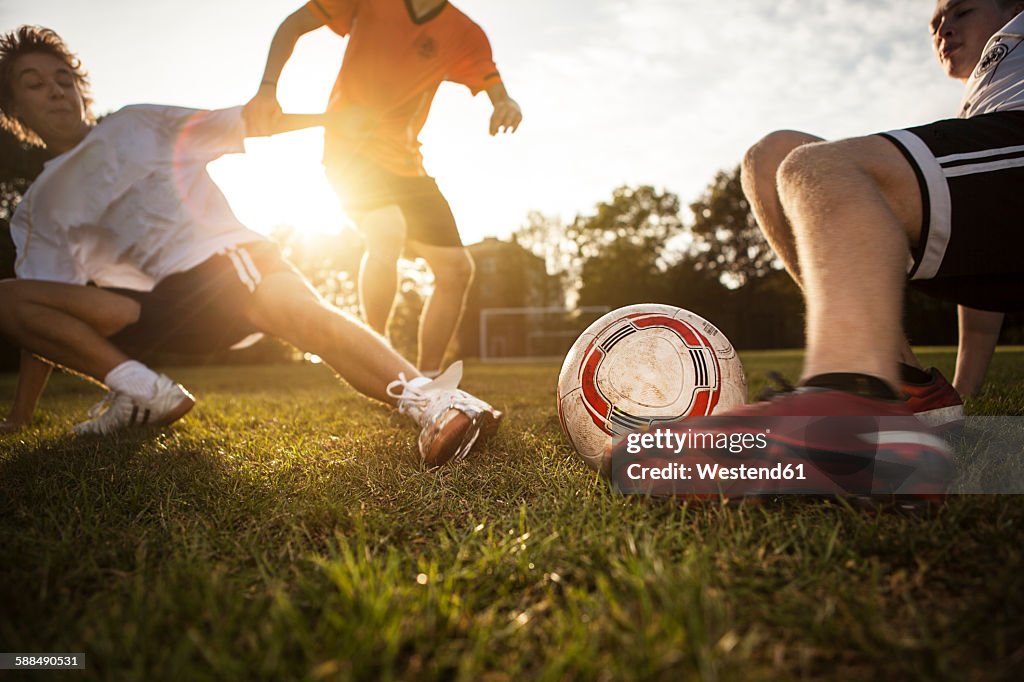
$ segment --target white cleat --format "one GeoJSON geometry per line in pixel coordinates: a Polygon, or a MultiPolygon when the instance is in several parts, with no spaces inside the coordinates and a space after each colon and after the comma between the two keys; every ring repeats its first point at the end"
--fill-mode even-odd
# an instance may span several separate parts
{"type": "Polygon", "coordinates": [[[181,418],[195,405],[195,399],[188,391],[165,375],[160,374],[158,378],[154,397],[148,400],[140,400],[119,392],[111,392],[99,403],[89,409],[89,419],[72,427],[75,434],[82,435],[90,434],[105,435],[127,428],[139,426],[162,426],[167,425],[181,418]]]}
{"type": "Polygon", "coordinates": [[[401,373],[398,379],[387,386],[388,395],[399,399],[399,411],[413,418],[421,428],[418,443],[422,461],[429,467],[436,467],[463,459],[476,444],[481,444],[495,434],[503,414],[485,402],[457,388],[462,376],[462,363],[458,360],[439,376],[428,383],[418,386],[412,386],[401,373]]]}

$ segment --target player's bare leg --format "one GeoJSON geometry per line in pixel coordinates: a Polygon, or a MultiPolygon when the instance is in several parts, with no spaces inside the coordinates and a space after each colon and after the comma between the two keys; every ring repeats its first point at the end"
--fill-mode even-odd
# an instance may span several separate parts
{"type": "Polygon", "coordinates": [[[799,147],[786,158],[778,172],[780,200],[793,228],[807,305],[807,348],[804,377],[825,373],[845,372],[875,375],[895,386],[900,382],[896,359],[903,339],[900,325],[908,246],[919,239],[922,213],[920,193],[915,173],[898,149],[884,138],[876,136],[799,147]]]}
{"type": "Polygon", "coordinates": [[[303,350],[321,355],[340,376],[363,394],[398,408],[417,422],[422,429],[419,442],[421,456],[427,465],[436,466],[465,456],[473,446],[494,433],[502,413],[457,388],[461,375],[461,364],[434,381],[425,378],[392,348],[384,338],[360,322],[322,300],[301,277],[293,273],[281,272],[267,276],[256,290],[247,317],[257,328],[285,340],[303,350]]]}
{"type": "Polygon", "coordinates": [[[954,382],[954,387],[961,396],[971,396],[978,392],[981,388],[999,337],[1004,317],[1003,313],[977,310],[959,306],[959,344],[954,382]]]}
{"type": "Polygon", "coordinates": [[[253,304],[246,317],[260,330],[282,339],[302,350],[319,355],[346,381],[363,394],[390,405],[396,405],[397,401],[386,393],[386,385],[401,374],[411,378],[419,375],[418,371],[391,348],[383,337],[353,317],[326,302],[299,276],[290,272],[280,272],[266,276],[253,295],[253,304]]]}
{"type": "MultiPolygon", "coordinates": [[[[170,379],[133,360],[106,339],[139,319],[140,307],[136,301],[99,288],[29,280],[10,280],[0,283],[4,312],[0,317],[0,331],[14,339],[25,349],[103,384],[111,390],[108,396],[89,411],[90,418],[74,427],[75,432],[81,434],[107,434],[127,427],[141,425],[166,425],[184,416],[195,404],[194,398],[182,387],[170,379]]],[[[19,383],[16,403],[34,406],[45,384],[45,378],[42,382],[19,383]]]]}
{"type": "Polygon", "coordinates": [[[100,382],[113,368],[131,359],[106,339],[138,319],[140,310],[136,301],[98,288],[32,280],[5,280],[0,283],[0,298],[3,302],[3,312],[0,316],[0,331],[25,349],[100,382]]]}
{"type": "Polygon", "coordinates": [[[397,262],[402,253],[405,241],[406,229],[403,215],[397,206],[388,206],[359,215],[357,223],[367,246],[360,265],[358,293],[363,318],[372,329],[383,335],[394,303],[397,290],[397,262]]]}
{"type": "Polygon", "coordinates": [[[798,259],[792,229],[786,216],[779,196],[777,175],[780,167],[787,156],[800,146],[823,141],[820,137],[796,131],[785,130],[771,133],[757,143],[746,152],[741,167],[741,182],[752,211],[765,237],[796,283],[802,288],[798,259]]]}
{"type": "MultiPolygon", "coordinates": [[[[800,267],[792,228],[786,215],[779,197],[778,172],[783,162],[794,150],[808,144],[823,142],[822,138],[798,131],[784,130],[771,133],[757,143],[746,152],[741,168],[741,179],[744,192],[762,232],[797,285],[803,288],[800,275],[800,267]]],[[[904,364],[921,369],[922,365],[912,350],[909,342],[904,335],[900,341],[899,360],[904,364]]]]}
{"type": "Polygon", "coordinates": [[[434,291],[424,304],[420,321],[417,365],[422,372],[433,373],[440,371],[446,351],[459,326],[465,307],[466,298],[474,273],[474,263],[468,251],[462,247],[439,247],[416,242],[410,242],[411,247],[426,260],[434,275],[434,291]]]}

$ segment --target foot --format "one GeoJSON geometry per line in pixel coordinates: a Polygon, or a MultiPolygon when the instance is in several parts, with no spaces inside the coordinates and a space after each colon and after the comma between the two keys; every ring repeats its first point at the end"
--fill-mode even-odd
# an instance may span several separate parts
{"type": "Polygon", "coordinates": [[[965,413],[962,400],[959,394],[940,372],[934,367],[926,370],[931,379],[924,383],[911,383],[904,380],[899,388],[906,396],[906,405],[924,424],[940,432],[954,430],[963,426],[965,413]]]}
{"type": "Polygon", "coordinates": [[[627,451],[628,440],[616,445],[613,456],[613,477],[620,490],[700,497],[737,497],[791,493],[822,494],[846,497],[853,495],[916,496],[941,499],[953,477],[953,462],[949,446],[911,413],[904,401],[872,398],[833,389],[804,387],[778,395],[768,401],[740,407],[721,416],[682,420],[671,432],[678,436],[702,432],[715,434],[709,442],[676,446],[627,451]],[[681,464],[691,472],[691,479],[651,480],[641,486],[626,469],[635,462],[671,473],[669,466],[681,464]],[[699,477],[698,472],[716,464],[731,471],[728,478],[699,477]],[[732,443],[746,437],[751,446],[735,450],[722,446],[722,436],[732,443]],[[775,476],[775,470],[794,472],[789,476],[775,476]]]}
{"type": "Polygon", "coordinates": [[[167,425],[183,417],[195,404],[195,399],[188,391],[165,375],[160,375],[157,381],[155,394],[151,399],[142,400],[117,392],[111,392],[99,403],[89,409],[89,419],[73,427],[73,431],[79,435],[93,434],[104,435],[127,428],[141,426],[162,426],[167,425]]]}
{"type": "Polygon", "coordinates": [[[399,399],[398,411],[413,418],[421,428],[418,444],[422,461],[429,467],[436,467],[462,459],[476,446],[481,444],[495,434],[503,415],[488,404],[458,388],[462,373],[462,362],[456,362],[438,377],[425,383],[406,379],[402,376],[388,386],[388,394],[399,399]]]}

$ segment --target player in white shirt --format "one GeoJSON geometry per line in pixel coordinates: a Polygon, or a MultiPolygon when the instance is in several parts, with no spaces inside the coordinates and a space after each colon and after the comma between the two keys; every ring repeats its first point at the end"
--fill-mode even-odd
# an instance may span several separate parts
{"type": "MultiPolygon", "coordinates": [[[[423,377],[376,333],[321,299],[271,242],[241,225],[205,169],[207,163],[226,153],[243,151],[245,132],[242,108],[205,111],[150,105],[128,106],[94,125],[89,107],[88,82],[79,62],[54,32],[36,27],[23,27],[0,38],[0,122],[24,140],[41,143],[54,155],[23,198],[10,223],[17,250],[16,279],[0,282],[0,331],[25,348],[17,398],[3,430],[16,430],[30,419],[50,371],[41,358],[79,372],[109,387],[109,394],[75,430],[80,433],[104,433],[139,424],[166,424],[182,417],[195,403],[186,389],[131,358],[130,353],[158,349],[192,353],[225,349],[257,333],[268,333],[324,358],[344,379],[366,395],[399,408],[421,426],[420,455],[429,466],[460,458],[495,430],[502,413],[457,388],[461,364],[434,380],[423,377]]],[[[320,117],[297,117],[284,124],[284,130],[322,122],[320,117]]]]}
{"type": "MultiPolygon", "coordinates": [[[[963,0],[956,2],[939,2],[931,25],[936,55],[949,76],[967,84],[967,90],[959,115],[966,118],[996,111],[1022,108],[1024,97],[1024,48],[1016,49],[1021,39],[1023,17],[1019,16],[1006,23],[1024,4],[1016,0],[963,0]],[[980,73],[972,78],[976,64],[980,73]],[[991,38],[992,47],[985,49],[991,38]]],[[[953,392],[936,369],[925,375],[904,339],[901,351],[901,390],[909,395],[911,407],[923,416],[941,420],[943,411],[962,411],[958,394],[969,397],[980,389],[999,335],[1003,314],[981,301],[982,309],[959,305],[960,341],[953,392]]],[[[799,146],[822,141],[819,137],[795,131],[778,131],[767,136],[748,151],[743,164],[744,189],[765,235],[796,280],[801,280],[795,240],[779,197],[778,170],[790,153],[799,146]]],[[[911,278],[911,284],[929,292],[935,284],[923,283],[923,273],[919,267],[911,278]]],[[[979,207],[966,220],[969,224],[984,221],[988,209],[979,207]]]]}

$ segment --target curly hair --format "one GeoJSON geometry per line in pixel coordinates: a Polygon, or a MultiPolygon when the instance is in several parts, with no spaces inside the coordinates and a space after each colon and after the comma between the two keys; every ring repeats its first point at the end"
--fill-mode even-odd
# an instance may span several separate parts
{"type": "Polygon", "coordinates": [[[13,100],[13,73],[14,65],[18,58],[27,54],[38,53],[50,54],[64,62],[72,72],[82,97],[84,112],[87,121],[91,122],[95,120],[91,109],[92,101],[88,75],[77,56],[71,51],[61,37],[53,30],[39,26],[23,25],[15,30],[0,36],[0,125],[22,141],[41,146],[46,146],[35,132],[25,126],[14,116],[10,113],[13,100]]]}

